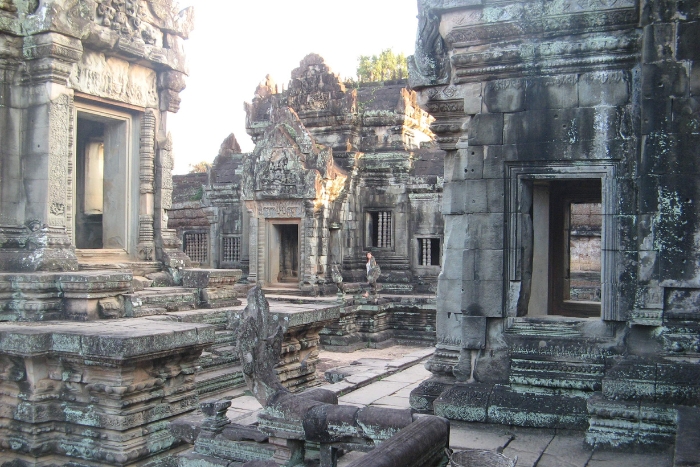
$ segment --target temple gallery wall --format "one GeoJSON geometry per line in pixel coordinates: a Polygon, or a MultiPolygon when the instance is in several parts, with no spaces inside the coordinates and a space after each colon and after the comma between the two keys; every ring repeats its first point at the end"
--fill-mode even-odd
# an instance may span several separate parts
{"type": "Polygon", "coordinates": [[[167,127],[167,113],[177,112],[188,69],[182,48],[193,27],[193,9],[180,10],[171,0],[0,0],[0,457],[0,466],[164,466],[239,465],[254,460],[292,466],[306,459],[334,466],[339,450],[393,446],[420,430],[430,429],[430,443],[409,456],[440,464],[449,427],[431,414],[455,421],[581,430],[590,446],[614,449],[668,446],[688,437],[689,420],[700,419],[700,278],[698,174],[700,139],[700,0],[419,0],[416,51],[409,61],[410,80],[358,85],[344,84],[318,54],[306,55],[284,88],[266,78],[246,106],[247,130],[256,145],[252,153],[242,153],[234,135],[226,137],[208,173],[173,177],[173,146],[167,127]],[[399,343],[435,347],[426,365],[432,376],[410,392],[411,410],[391,413],[337,405],[337,397],[317,387],[316,368],[323,348],[347,352],[399,343]],[[226,417],[228,391],[243,387],[246,376],[265,407],[256,425],[233,426],[226,417]],[[377,288],[365,298],[368,251],[382,269],[377,288]]]}

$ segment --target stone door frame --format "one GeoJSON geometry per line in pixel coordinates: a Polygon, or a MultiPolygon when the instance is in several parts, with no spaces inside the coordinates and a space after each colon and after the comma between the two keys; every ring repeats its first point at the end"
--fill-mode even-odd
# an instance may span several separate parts
{"type": "Polygon", "coordinates": [[[301,282],[303,274],[302,268],[303,266],[302,258],[303,252],[302,231],[301,226],[302,225],[301,218],[290,218],[286,219],[274,218],[265,219],[265,243],[266,247],[265,258],[265,284],[275,285],[284,284],[279,282],[274,278],[273,259],[276,253],[277,259],[277,269],[279,269],[281,250],[281,242],[275,246],[272,243],[274,236],[272,230],[281,225],[296,225],[298,230],[298,264],[299,268],[298,275],[298,282],[301,282]]]}
{"type": "MultiPolygon", "coordinates": [[[[73,111],[75,124],[73,131],[73,141],[77,142],[78,132],[77,122],[81,115],[91,117],[98,121],[105,122],[113,121],[124,124],[124,139],[126,143],[121,154],[122,160],[119,165],[123,167],[124,175],[121,181],[123,196],[120,201],[121,205],[117,215],[123,220],[124,226],[121,231],[124,236],[124,248],[110,249],[98,249],[84,250],[93,255],[103,253],[113,258],[117,255],[124,255],[130,258],[135,257],[138,240],[139,218],[139,159],[140,114],[113,106],[101,106],[85,100],[75,101],[73,111]]],[[[72,160],[73,170],[69,175],[70,179],[68,185],[74,187],[72,204],[73,208],[71,227],[71,242],[75,246],[75,227],[77,206],[77,173],[76,169],[77,157],[77,144],[73,144],[72,160]]],[[[82,251],[78,250],[79,259],[82,251]]]]}
{"type": "Polygon", "coordinates": [[[617,172],[616,163],[609,161],[599,161],[591,160],[574,164],[560,163],[520,163],[514,162],[507,165],[506,195],[505,258],[506,278],[505,285],[505,317],[518,317],[518,302],[523,288],[523,271],[528,239],[527,226],[532,223],[525,205],[532,202],[532,195],[525,182],[540,180],[556,180],[601,179],[601,195],[603,219],[601,238],[601,319],[609,321],[623,321],[615,295],[618,285],[615,275],[616,265],[619,255],[615,248],[619,222],[616,215],[617,190],[615,176],[617,172]]]}

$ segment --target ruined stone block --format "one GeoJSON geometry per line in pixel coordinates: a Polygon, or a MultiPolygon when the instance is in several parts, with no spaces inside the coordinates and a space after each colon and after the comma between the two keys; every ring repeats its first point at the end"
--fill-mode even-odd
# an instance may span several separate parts
{"type": "Polygon", "coordinates": [[[466,248],[473,249],[503,249],[503,219],[504,217],[502,213],[479,213],[477,214],[470,214],[467,216],[468,220],[467,229],[466,248]]]}
{"type": "Polygon", "coordinates": [[[481,249],[479,250],[475,250],[474,269],[474,274],[473,276],[475,280],[494,281],[501,280],[503,276],[503,250],[489,250],[481,249]]]}
{"type": "Polygon", "coordinates": [[[579,80],[577,75],[559,75],[550,77],[540,77],[528,78],[527,83],[525,105],[525,110],[568,108],[578,107],[579,103],[579,80]]]}
{"type": "Polygon", "coordinates": [[[467,216],[445,215],[445,232],[444,249],[462,250],[467,247],[467,231],[469,223],[467,216]]]}
{"type": "Polygon", "coordinates": [[[518,112],[525,109],[525,97],[526,81],[523,79],[506,79],[504,80],[498,80],[487,82],[484,86],[484,93],[483,104],[487,112],[494,113],[518,112]]]}
{"type": "Polygon", "coordinates": [[[620,71],[602,71],[598,72],[583,73],[579,81],[579,105],[582,107],[591,107],[600,105],[621,106],[628,104],[630,97],[630,78],[627,73],[620,71]]]}
{"type": "Polygon", "coordinates": [[[464,193],[468,188],[469,184],[470,183],[464,180],[454,181],[446,184],[443,193],[443,203],[442,210],[443,214],[448,215],[464,214],[467,209],[467,200],[464,193]]]}
{"type": "Polygon", "coordinates": [[[484,349],[486,342],[486,327],[487,321],[485,317],[462,315],[462,347],[465,349],[484,349]]]}
{"type": "Polygon", "coordinates": [[[503,131],[504,127],[503,120],[503,114],[487,114],[483,113],[476,115],[472,118],[468,132],[469,138],[469,146],[497,145],[503,143],[503,131]]]}
{"type": "Polygon", "coordinates": [[[461,304],[463,312],[470,316],[491,317],[498,318],[503,316],[503,293],[501,281],[489,281],[482,280],[478,281],[462,281],[462,295],[461,304]]]}
{"type": "Polygon", "coordinates": [[[502,179],[504,174],[504,165],[505,157],[503,151],[503,146],[497,145],[493,146],[488,146],[484,147],[483,160],[483,177],[487,179],[502,179]]]}
{"type": "Polygon", "coordinates": [[[649,63],[666,60],[672,60],[674,54],[675,32],[672,23],[660,23],[648,25],[644,28],[643,49],[643,62],[649,63]]]}
{"type": "Polygon", "coordinates": [[[680,60],[688,60],[696,62],[700,61],[700,52],[698,49],[697,45],[700,41],[700,21],[689,21],[678,24],[678,43],[677,58],[680,60]]]}
{"type": "Polygon", "coordinates": [[[463,188],[459,193],[465,201],[464,210],[462,213],[484,213],[488,211],[487,197],[489,193],[486,180],[470,180],[464,182],[463,188]]]}
{"type": "Polygon", "coordinates": [[[641,89],[643,98],[653,98],[658,99],[672,97],[686,97],[688,90],[688,82],[687,69],[679,63],[670,61],[660,63],[643,65],[641,89]]]}
{"type": "Polygon", "coordinates": [[[440,311],[438,318],[439,320],[442,315],[453,314],[461,314],[462,295],[461,280],[443,280],[438,283],[438,291],[437,306],[440,311]]]}
{"type": "Polygon", "coordinates": [[[444,392],[434,401],[433,405],[435,414],[449,419],[470,422],[486,422],[488,418],[489,399],[493,388],[491,385],[476,383],[470,384],[456,384],[444,392]]]}

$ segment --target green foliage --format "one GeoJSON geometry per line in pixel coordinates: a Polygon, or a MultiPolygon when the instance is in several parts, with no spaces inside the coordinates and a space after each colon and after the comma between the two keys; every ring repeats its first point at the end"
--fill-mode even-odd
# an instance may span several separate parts
{"type": "Polygon", "coordinates": [[[408,77],[407,57],[402,53],[395,55],[392,49],[385,49],[378,55],[367,56],[363,55],[358,58],[357,76],[360,83],[369,82],[375,82],[391,80],[403,79],[408,77]]]}
{"type": "Polygon", "coordinates": [[[192,165],[194,164],[189,164],[190,170],[189,174],[190,173],[207,173],[208,170],[211,166],[210,162],[202,161],[192,165]]]}
{"type": "Polygon", "coordinates": [[[196,192],[190,197],[190,201],[201,201],[203,198],[204,191],[202,186],[200,186],[196,192]]]}

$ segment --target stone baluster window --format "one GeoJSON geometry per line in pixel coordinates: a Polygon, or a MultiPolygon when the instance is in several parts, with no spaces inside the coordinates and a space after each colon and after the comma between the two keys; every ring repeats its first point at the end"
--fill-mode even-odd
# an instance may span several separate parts
{"type": "Polygon", "coordinates": [[[367,239],[366,244],[369,247],[384,248],[392,248],[393,244],[392,231],[393,233],[392,219],[392,215],[391,211],[373,211],[367,213],[366,219],[367,227],[367,239]]]}
{"type": "Polygon", "coordinates": [[[241,241],[240,237],[236,236],[223,236],[222,257],[222,262],[240,262],[241,258],[241,241]]]}
{"type": "Polygon", "coordinates": [[[421,266],[440,266],[440,238],[418,238],[418,264],[421,266]]]}
{"type": "Polygon", "coordinates": [[[209,236],[207,232],[187,232],[184,234],[183,245],[183,249],[193,262],[202,264],[208,262],[208,254],[209,236]]]}

